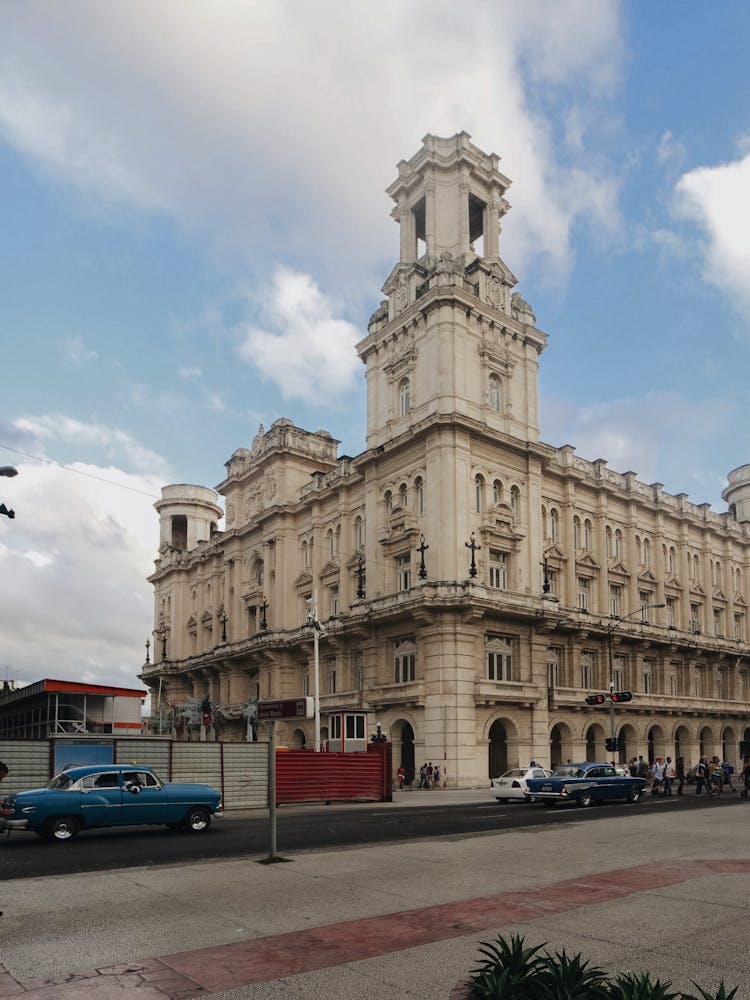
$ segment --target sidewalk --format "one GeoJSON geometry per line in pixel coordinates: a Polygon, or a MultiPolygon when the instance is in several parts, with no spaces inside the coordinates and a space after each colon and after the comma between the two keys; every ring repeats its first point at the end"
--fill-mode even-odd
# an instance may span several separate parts
{"type": "MultiPolygon", "coordinates": [[[[288,864],[265,865],[239,860],[4,882],[0,922],[1,996],[32,1000],[178,1000],[195,996],[239,1000],[327,997],[336,1000],[447,1000],[451,987],[475,965],[478,943],[502,933],[524,933],[527,941],[575,951],[612,970],[650,971],[687,990],[695,979],[703,986],[743,984],[735,1000],[750,1000],[750,960],[746,947],[750,853],[746,832],[750,805],[730,802],[692,811],[636,807],[626,817],[550,825],[542,828],[296,855],[288,864]],[[697,950],[685,944],[698,935],[723,947],[697,950]]],[[[408,799],[428,804],[464,800],[492,803],[487,790],[398,793],[395,804],[374,807],[386,822],[408,799]]],[[[503,816],[522,806],[497,806],[498,831],[502,831],[503,816]]]]}

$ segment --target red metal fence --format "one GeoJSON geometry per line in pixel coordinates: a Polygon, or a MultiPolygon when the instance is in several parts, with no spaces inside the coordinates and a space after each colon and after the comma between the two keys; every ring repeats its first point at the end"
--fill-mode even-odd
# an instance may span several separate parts
{"type": "Polygon", "coordinates": [[[276,755],[276,800],[280,803],[311,801],[392,801],[391,743],[368,744],[367,752],[330,752],[318,753],[308,750],[279,751],[276,755]]]}

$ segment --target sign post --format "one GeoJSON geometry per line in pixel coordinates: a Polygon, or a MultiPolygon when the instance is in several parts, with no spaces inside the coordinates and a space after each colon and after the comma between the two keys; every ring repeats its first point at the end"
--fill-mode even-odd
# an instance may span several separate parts
{"type": "Polygon", "coordinates": [[[295,699],[258,701],[258,720],[269,722],[268,791],[269,827],[269,863],[279,860],[277,853],[276,790],[276,719],[312,719],[314,715],[314,699],[309,697],[295,699]]]}

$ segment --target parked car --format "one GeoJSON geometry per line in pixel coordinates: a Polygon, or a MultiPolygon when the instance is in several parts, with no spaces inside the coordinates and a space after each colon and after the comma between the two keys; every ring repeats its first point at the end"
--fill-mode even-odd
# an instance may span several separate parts
{"type": "Polygon", "coordinates": [[[527,768],[514,768],[497,777],[493,778],[490,782],[492,793],[498,802],[504,803],[510,799],[523,800],[529,800],[526,795],[527,779],[532,778],[545,778],[551,775],[553,771],[539,767],[531,767],[527,768]]]}
{"type": "Polygon", "coordinates": [[[527,780],[526,796],[541,801],[548,806],[553,806],[559,802],[574,802],[581,807],[588,807],[592,802],[623,799],[634,804],[639,800],[647,784],[646,779],[618,775],[614,765],[586,762],[575,764],[568,764],[557,767],[550,778],[527,780]]]}
{"type": "Polygon", "coordinates": [[[28,829],[43,837],[60,841],[71,839],[81,830],[124,825],[147,824],[164,824],[169,828],[200,832],[209,828],[213,816],[222,813],[222,797],[220,792],[205,784],[163,783],[151,768],[135,765],[112,764],[70,767],[54,777],[44,788],[13,793],[0,803],[0,830],[28,829]]]}

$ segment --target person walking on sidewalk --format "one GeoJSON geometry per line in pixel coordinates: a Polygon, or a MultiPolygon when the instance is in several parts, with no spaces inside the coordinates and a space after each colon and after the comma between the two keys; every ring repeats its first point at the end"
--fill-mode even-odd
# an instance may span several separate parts
{"type": "Polygon", "coordinates": [[[675,770],[678,783],[677,796],[683,796],[683,789],[686,778],[685,765],[684,756],[680,755],[677,759],[675,770]]]}
{"type": "Polygon", "coordinates": [[[406,780],[406,770],[403,764],[399,766],[397,771],[397,775],[399,786],[399,790],[403,790],[406,780]]]}
{"type": "Polygon", "coordinates": [[[663,773],[664,790],[663,794],[666,796],[672,796],[672,782],[676,776],[676,772],[672,760],[671,756],[667,756],[664,764],[663,773]]]}
{"type": "Polygon", "coordinates": [[[704,786],[707,794],[710,798],[713,794],[711,788],[708,767],[708,761],[705,755],[700,758],[696,771],[696,797],[699,797],[704,786]]]}
{"type": "Polygon", "coordinates": [[[738,792],[738,797],[747,799],[750,788],[750,757],[745,757],[740,776],[742,786],[742,790],[738,792]]]}
{"type": "Polygon", "coordinates": [[[652,783],[651,794],[654,795],[661,794],[661,787],[664,776],[664,771],[662,759],[661,757],[657,757],[652,766],[652,783]]]}

